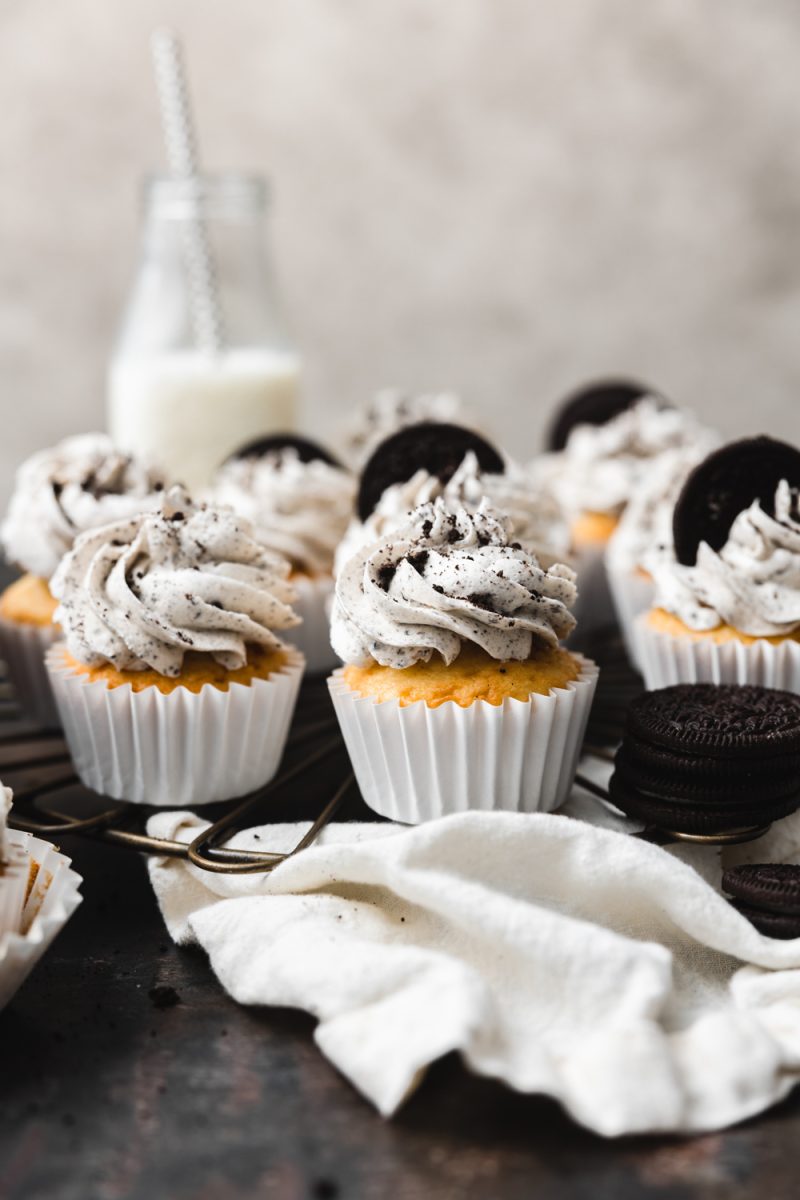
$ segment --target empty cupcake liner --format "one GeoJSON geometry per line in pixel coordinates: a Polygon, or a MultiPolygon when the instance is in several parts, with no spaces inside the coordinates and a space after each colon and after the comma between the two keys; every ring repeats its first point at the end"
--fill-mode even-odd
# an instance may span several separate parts
{"type": "Polygon", "coordinates": [[[567,644],[580,646],[587,634],[616,624],[616,615],[604,566],[605,544],[585,546],[572,555],[569,560],[577,574],[577,598],[573,611],[577,624],[567,644]]]}
{"type": "Polygon", "coordinates": [[[800,643],[790,640],[774,645],[763,639],[750,644],[734,641],[718,644],[710,637],[696,638],[671,634],[653,629],[648,623],[646,612],[635,619],[635,635],[640,667],[648,690],[680,683],[702,682],[732,684],[750,684],[800,693],[800,643]]]}
{"type": "Polygon", "coordinates": [[[306,660],[306,671],[311,675],[330,671],[340,662],[332,649],[330,641],[330,624],[329,609],[334,590],[334,581],[332,577],[315,577],[301,576],[291,581],[298,597],[292,606],[302,620],[303,624],[282,632],[282,636],[302,652],[306,660]]]}
{"type": "Polygon", "coordinates": [[[638,666],[638,653],[635,622],[640,613],[647,611],[652,607],[655,589],[653,580],[635,569],[623,568],[617,565],[606,556],[605,567],[609,588],[619,625],[630,661],[638,666]]]}
{"type": "Polygon", "coordinates": [[[39,626],[0,618],[0,657],[6,662],[16,697],[25,715],[45,728],[57,728],[60,723],[58,713],[44,660],[47,650],[60,636],[59,626],[39,626]]]}
{"type": "MultiPolygon", "coordinates": [[[[79,891],[81,877],[70,868],[70,859],[60,853],[49,843],[28,834],[8,829],[7,838],[13,854],[24,866],[23,901],[14,926],[0,932],[0,1011],[7,1004],[49,947],[55,937],[82,901],[79,891]]],[[[4,888],[0,878],[0,895],[4,888]]]]}
{"type": "Polygon", "coordinates": [[[77,773],[86,786],[112,798],[159,807],[188,808],[241,796],[261,787],[274,776],[282,756],[304,668],[304,657],[293,647],[288,648],[286,665],[265,679],[254,679],[250,685],[231,683],[226,691],[207,684],[196,694],[181,686],[165,696],[154,686],[135,693],[128,684],[109,689],[104,681],[90,681],[66,664],[62,642],[49,650],[46,660],[66,738],[77,773]]]}
{"type": "Polygon", "coordinates": [[[413,824],[466,810],[553,811],[566,800],[572,785],[599,672],[595,663],[580,657],[581,669],[578,679],[545,695],[533,694],[527,702],[509,698],[498,707],[480,699],[465,709],[450,701],[434,709],[421,701],[402,707],[395,701],[380,702],[352,691],[343,680],[343,669],[336,670],[328,681],[334,707],[363,798],[373,810],[393,820],[413,824]]]}

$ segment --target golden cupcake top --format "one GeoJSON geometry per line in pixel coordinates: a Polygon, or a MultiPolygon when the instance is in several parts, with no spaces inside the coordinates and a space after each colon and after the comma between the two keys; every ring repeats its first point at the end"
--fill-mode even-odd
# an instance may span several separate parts
{"type": "Polygon", "coordinates": [[[158,509],[82,534],[62,561],[51,582],[52,592],[60,602],[56,615],[73,658],[89,667],[110,663],[119,670],[153,670],[168,678],[180,675],[187,651],[208,655],[225,668],[236,671],[246,664],[248,646],[281,647],[279,632],[300,623],[291,606],[295,594],[288,580],[290,563],[264,548],[256,539],[252,524],[228,508],[194,503],[182,487],[174,487],[164,494],[158,509]]]}
{"type": "Polygon", "coordinates": [[[414,511],[401,531],[356,552],[343,566],[337,580],[331,632],[332,647],[345,662],[366,667],[372,660],[386,667],[405,668],[439,655],[446,664],[452,663],[465,645],[476,645],[496,660],[526,660],[538,643],[554,646],[574,628],[575,621],[570,610],[576,600],[575,573],[563,563],[544,569],[533,553],[511,538],[509,522],[484,501],[474,513],[462,507],[449,508],[441,498],[414,511]]]}

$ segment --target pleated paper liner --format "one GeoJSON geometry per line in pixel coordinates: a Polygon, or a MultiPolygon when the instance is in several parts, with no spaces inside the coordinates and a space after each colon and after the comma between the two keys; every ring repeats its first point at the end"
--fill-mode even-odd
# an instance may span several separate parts
{"type": "Polygon", "coordinates": [[[67,742],[79,777],[88,788],[113,798],[159,807],[194,807],[244,795],[266,784],[276,772],[285,745],[305,665],[302,653],[289,646],[285,665],[265,679],[256,678],[248,685],[232,682],[226,692],[207,684],[197,694],[181,686],[165,696],[154,686],[135,693],[128,684],[110,689],[103,680],[91,681],[65,664],[64,645],[58,642],[47,654],[47,663],[67,742]]]}
{"type": "Polygon", "coordinates": [[[635,621],[638,616],[652,607],[655,590],[653,580],[638,570],[618,566],[606,555],[605,567],[608,583],[618,622],[630,661],[635,664],[639,662],[635,621]]]}
{"type": "Polygon", "coordinates": [[[60,630],[56,625],[38,626],[0,618],[0,656],[6,663],[17,701],[26,716],[44,728],[58,728],[60,721],[45,661],[46,652],[60,636],[60,630]]]}
{"type": "Polygon", "coordinates": [[[789,639],[773,645],[764,638],[749,644],[737,641],[716,643],[711,636],[699,638],[669,634],[652,628],[647,621],[647,613],[636,618],[635,631],[639,667],[649,690],[681,683],[703,682],[729,684],[750,684],[800,693],[800,642],[789,639]]]}
{"type": "Polygon", "coordinates": [[[15,928],[0,934],[0,1010],[7,1004],[49,947],[51,943],[81,902],[79,890],[82,878],[70,868],[70,859],[60,853],[49,843],[26,833],[9,830],[7,836],[14,852],[24,863],[25,886],[21,911],[15,928]]]}
{"type": "Polygon", "coordinates": [[[329,678],[331,696],[362,796],[371,809],[393,820],[412,824],[466,810],[553,811],[564,802],[572,785],[598,677],[596,664],[580,657],[581,669],[578,679],[545,695],[532,695],[529,701],[507,699],[498,707],[480,699],[465,709],[450,701],[432,709],[421,701],[402,707],[395,701],[380,702],[358,695],[345,685],[341,668],[329,678]]]}

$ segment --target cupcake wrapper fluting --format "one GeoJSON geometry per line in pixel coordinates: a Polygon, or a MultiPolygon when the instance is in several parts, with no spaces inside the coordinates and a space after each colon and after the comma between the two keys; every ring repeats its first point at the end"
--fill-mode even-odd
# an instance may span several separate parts
{"type": "MultiPolygon", "coordinates": [[[[57,934],[82,901],[78,891],[82,879],[70,867],[70,860],[48,843],[29,834],[8,830],[7,837],[13,851],[23,864],[24,885],[23,892],[24,903],[13,928],[0,931],[0,1011],[7,1004],[47,949],[57,934]],[[38,867],[35,883],[25,897],[32,862],[38,867]]],[[[4,890],[0,883],[0,894],[4,890]]]]}
{"type": "Polygon", "coordinates": [[[282,637],[300,650],[306,660],[306,670],[308,674],[318,674],[332,670],[340,662],[332,649],[330,641],[330,628],[329,607],[334,591],[334,582],[332,578],[317,578],[301,577],[292,581],[297,597],[292,607],[304,623],[282,632],[282,637]]]}
{"type": "Polygon", "coordinates": [[[0,617],[0,656],[6,663],[17,700],[26,715],[44,728],[58,728],[60,721],[44,659],[47,651],[61,634],[58,626],[39,626],[15,622],[0,617]]]}
{"type": "Polygon", "coordinates": [[[599,671],[594,662],[581,658],[581,673],[575,681],[546,695],[532,695],[529,701],[507,700],[497,706],[478,700],[465,709],[450,701],[434,709],[420,701],[401,708],[398,702],[379,702],[355,693],[345,683],[339,669],[328,680],[334,706],[363,799],[373,810],[396,821],[414,824],[453,813],[470,810],[553,811],[565,801],[572,785],[599,671]]]}
{"type": "Polygon", "coordinates": [[[610,591],[629,658],[634,665],[639,665],[635,620],[638,616],[652,607],[655,589],[653,581],[637,571],[616,566],[606,558],[605,566],[610,591]]]}
{"type": "Polygon", "coordinates": [[[734,641],[718,644],[709,637],[701,639],[678,636],[652,629],[647,623],[646,614],[642,614],[635,622],[636,643],[640,666],[648,690],[684,683],[702,682],[732,684],[750,684],[800,693],[800,643],[790,640],[774,645],[763,639],[750,644],[734,641]]]}
{"type": "Polygon", "coordinates": [[[250,685],[231,683],[226,692],[207,684],[196,694],[181,686],[165,696],[154,686],[135,693],[128,684],[109,689],[103,680],[91,681],[65,664],[63,644],[57,644],[47,653],[47,663],[66,738],[77,773],[87,787],[113,798],[159,807],[188,808],[241,796],[261,787],[274,776],[282,756],[304,668],[304,658],[295,648],[288,648],[286,665],[265,679],[254,679],[250,685]]]}

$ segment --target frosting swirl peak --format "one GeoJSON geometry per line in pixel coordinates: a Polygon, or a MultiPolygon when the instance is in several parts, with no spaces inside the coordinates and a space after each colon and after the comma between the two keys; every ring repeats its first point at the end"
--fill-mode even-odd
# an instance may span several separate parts
{"type": "Polygon", "coordinates": [[[79,533],[156,506],[165,481],[160,473],[116,449],[107,435],[96,433],[66,438],[55,446],[36,453],[23,463],[17,472],[14,491],[5,520],[0,528],[0,539],[7,557],[27,571],[48,580],[79,533]]]}
{"type": "Polygon", "coordinates": [[[558,564],[546,571],[519,542],[509,542],[509,523],[484,501],[474,513],[462,507],[450,508],[440,498],[411,512],[407,525],[387,540],[363,548],[344,565],[337,580],[331,639],[335,651],[346,662],[364,666],[373,659],[383,666],[404,668],[429,659],[437,652],[448,665],[454,661],[465,642],[473,643],[498,660],[527,659],[537,638],[552,646],[573,629],[575,622],[569,610],[576,598],[575,575],[569,567],[558,564]]]}
{"type": "Polygon", "coordinates": [[[70,654],[89,667],[109,662],[121,670],[152,669],[170,678],[180,675],[186,651],[206,653],[229,670],[245,665],[248,643],[276,649],[281,643],[274,633],[300,623],[290,606],[295,594],[287,581],[289,564],[257,543],[251,524],[230,509],[194,504],[181,486],[167,491],[158,511],[138,515],[81,535],[62,561],[51,582],[51,591],[61,601],[55,617],[63,628],[70,654]]]}

